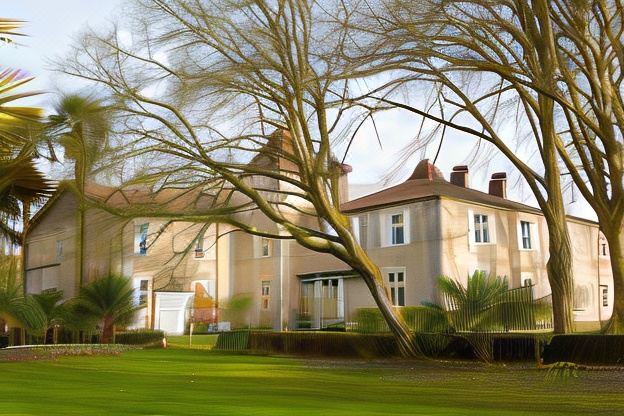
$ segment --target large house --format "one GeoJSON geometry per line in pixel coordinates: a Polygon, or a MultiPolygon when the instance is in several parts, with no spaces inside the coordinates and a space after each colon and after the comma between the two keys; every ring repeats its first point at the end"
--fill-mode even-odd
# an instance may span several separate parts
{"type": "MultiPolygon", "coordinates": [[[[137,327],[159,328],[171,333],[182,333],[192,319],[218,320],[221,327],[241,325],[279,329],[320,328],[341,322],[350,322],[359,308],[375,306],[363,281],[345,264],[331,256],[311,251],[290,240],[273,240],[246,234],[227,225],[177,222],[170,224],[166,218],[145,218],[121,219],[101,208],[89,208],[81,215],[77,196],[70,186],[61,186],[54,197],[33,218],[26,239],[26,289],[30,294],[53,288],[61,289],[67,299],[75,296],[81,284],[110,272],[122,273],[132,279],[138,302],[146,305],[136,323],[137,327]],[[199,305],[222,305],[238,295],[249,295],[253,305],[236,319],[200,310],[199,305]]],[[[464,166],[455,167],[448,182],[436,167],[425,160],[418,165],[409,179],[398,185],[345,203],[341,209],[351,218],[355,236],[382,270],[393,303],[398,306],[410,306],[437,299],[436,277],[446,275],[465,283],[468,275],[477,269],[507,277],[512,287],[532,285],[535,298],[551,294],[546,273],[548,244],[545,220],[538,209],[506,199],[506,176],[500,173],[492,175],[488,194],[468,188],[468,169],[464,166]]],[[[577,329],[595,328],[610,317],[613,301],[613,285],[607,246],[595,222],[568,216],[574,252],[574,313],[577,329]]],[[[127,191],[91,184],[86,189],[87,194],[121,210],[148,198],[141,190],[127,191]]],[[[196,207],[201,207],[202,198],[190,195],[196,207]]],[[[166,206],[172,195],[157,195],[166,206]]],[[[345,185],[348,169],[344,169],[345,185]]]]}

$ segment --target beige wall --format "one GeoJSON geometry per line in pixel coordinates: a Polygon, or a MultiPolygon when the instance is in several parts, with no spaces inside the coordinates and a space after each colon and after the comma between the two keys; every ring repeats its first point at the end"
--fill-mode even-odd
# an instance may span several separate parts
{"type": "MultiPolygon", "coordinates": [[[[203,225],[179,222],[170,224],[155,242],[154,237],[165,223],[163,219],[141,218],[126,221],[92,208],[86,213],[84,273],[86,282],[109,271],[120,272],[135,279],[149,279],[153,291],[190,291],[195,280],[215,280],[219,302],[224,303],[234,295],[249,294],[254,300],[245,324],[276,328],[293,327],[299,310],[300,274],[349,270],[348,266],[332,256],[311,251],[290,240],[271,240],[269,256],[262,256],[261,238],[235,231],[225,225],[218,225],[221,237],[211,253],[200,259],[195,259],[193,242],[203,225]],[[135,237],[137,226],[149,222],[150,246],[146,255],[137,255],[135,237]],[[263,308],[262,281],[271,282],[268,308],[263,308]]],[[[527,277],[533,281],[536,298],[550,294],[545,268],[548,257],[548,243],[546,225],[542,216],[532,213],[517,212],[442,198],[354,214],[360,240],[386,277],[391,267],[405,270],[405,303],[410,306],[437,299],[436,278],[443,274],[465,283],[468,275],[478,268],[508,278],[512,287],[519,287],[527,277]],[[470,218],[477,213],[489,216],[493,240],[487,244],[476,244],[471,236],[474,231],[470,218]],[[407,240],[403,245],[389,246],[388,219],[395,213],[404,213],[407,240]],[[531,223],[532,248],[528,251],[521,248],[519,221],[531,223]]],[[[66,299],[76,295],[76,262],[77,208],[75,198],[67,191],[52,205],[31,230],[28,237],[27,288],[30,293],[50,287],[63,289],[66,299]],[[56,240],[63,240],[63,259],[56,259],[56,240]]],[[[573,246],[575,285],[584,306],[574,313],[580,329],[589,328],[610,316],[613,297],[611,273],[608,257],[599,256],[598,227],[587,222],[570,220],[569,225],[573,246]],[[602,307],[602,285],[606,286],[609,306],[602,307]]],[[[369,291],[360,278],[351,278],[344,281],[345,320],[350,321],[358,308],[375,306],[369,291]]],[[[276,226],[260,213],[253,213],[244,218],[261,230],[276,232],[276,226]]],[[[217,225],[211,225],[205,233],[204,248],[207,252],[217,233],[217,225]]],[[[153,306],[150,300],[145,320],[153,325],[153,306]]],[[[300,222],[311,227],[318,227],[318,221],[311,217],[300,222]]]]}
{"type": "MultiPolygon", "coordinates": [[[[543,216],[530,213],[518,212],[471,204],[448,199],[442,199],[442,224],[444,239],[442,261],[442,269],[444,274],[465,283],[468,275],[477,269],[508,278],[511,287],[519,287],[526,278],[531,278],[537,299],[551,293],[546,271],[546,265],[549,256],[547,227],[543,216]],[[487,244],[480,244],[470,240],[475,228],[471,228],[469,217],[475,214],[483,214],[488,216],[495,226],[494,240],[487,244]],[[522,248],[519,221],[525,221],[531,224],[532,247],[529,251],[522,248]]],[[[607,256],[599,259],[598,239],[600,235],[596,224],[570,219],[568,223],[573,252],[573,266],[576,302],[578,307],[574,314],[578,329],[596,329],[600,320],[605,320],[610,316],[612,308],[612,277],[607,256]],[[608,306],[603,308],[600,285],[606,285],[609,295],[608,306]]]]}

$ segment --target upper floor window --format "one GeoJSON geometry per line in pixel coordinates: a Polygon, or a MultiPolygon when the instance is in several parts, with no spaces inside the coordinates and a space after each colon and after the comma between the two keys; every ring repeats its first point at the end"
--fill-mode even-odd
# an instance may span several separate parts
{"type": "Polygon", "coordinates": [[[204,258],[204,249],[203,244],[204,246],[204,240],[203,236],[199,236],[197,240],[196,245],[194,251],[194,257],[197,258],[204,258]]]}
{"type": "Polygon", "coordinates": [[[525,221],[520,221],[521,234],[522,248],[525,249],[529,250],[532,248],[531,233],[531,225],[529,222],[525,221]]]}
{"type": "Polygon", "coordinates": [[[62,261],[64,257],[64,255],[63,248],[64,250],[63,244],[63,240],[57,240],[56,243],[56,260],[58,261],[62,261]]]}
{"type": "Polygon", "coordinates": [[[401,214],[395,214],[391,215],[391,239],[390,243],[393,245],[403,244],[405,243],[404,222],[404,214],[400,213],[401,214]]]}
{"type": "Polygon", "coordinates": [[[135,240],[135,253],[141,255],[147,255],[148,245],[147,241],[148,235],[149,223],[139,225],[136,229],[135,240]]]}
{"type": "Polygon", "coordinates": [[[488,215],[476,214],[474,216],[474,235],[476,243],[490,243],[490,228],[489,226],[488,215]]]}
{"type": "Polygon", "coordinates": [[[271,254],[271,240],[265,237],[261,238],[261,248],[260,252],[262,257],[269,257],[271,254]]]}

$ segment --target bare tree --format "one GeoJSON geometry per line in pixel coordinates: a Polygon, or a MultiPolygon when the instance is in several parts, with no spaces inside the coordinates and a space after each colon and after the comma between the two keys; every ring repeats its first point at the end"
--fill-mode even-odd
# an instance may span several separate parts
{"type": "MultiPolygon", "coordinates": [[[[431,0],[416,2],[397,0],[382,1],[375,7],[370,6],[361,13],[369,20],[353,28],[367,35],[366,49],[355,50],[352,58],[364,62],[363,70],[392,71],[394,75],[390,82],[365,96],[412,112],[444,126],[462,131],[497,149],[516,167],[530,188],[548,224],[549,256],[547,271],[552,292],[555,333],[564,333],[573,331],[573,283],[571,242],[567,227],[562,185],[560,156],[561,136],[556,97],[551,93],[558,80],[558,53],[553,47],[553,31],[546,1],[453,1],[431,0]],[[420,107],[391,98],[400,85],[429,83],[435,94],[431,104],[420,107]]],[[[428,135],[416,142],[416,147],[426,145],[440,135],[428,135]]]]}
{"type": "Polygon", "coordinates": [[[247,1],[144,0],[136,2],[133,17],[107,34],[87,34],[74,49],[73,57],[62,65],[62,72],[95,82],[106,93],[118,111],[116,139],[125,151],[114,158],[137,161],[125,186],[140,184],[152,186],[155,195],[163,195],[171,188],[186,188],[185,204],[168,203],[165,209],[150,203],[116,213],[120,215],[160,216],[170,220],[227,224],[251,234],[279,239],[293,239],[308,249],[333,255],[351,267],[362,277],[394,334],[404,355],[413,356],[420,352],[408,327],[392,306],[380,271],[352,235],[348,218],[341,213],[339,183],[344,167],[333,157],[332,146],[338,141],[348,139],[359,122],[368,113],[346,101],[351,85],[350,68],[340,52],[349,42],[348,31],[332,22],[330,11],[348,19],[348,11],[338,3],[307,1],[247,1]]]}

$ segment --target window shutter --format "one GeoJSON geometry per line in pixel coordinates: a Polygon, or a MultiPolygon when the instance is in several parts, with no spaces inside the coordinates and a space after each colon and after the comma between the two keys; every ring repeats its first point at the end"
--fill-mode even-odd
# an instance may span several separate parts
{"type": "Polygon", "coordinates": [[[470,247],[474,246],[475,244],[475,228],[474,215],[475,215],[473,210],[469,209],[468,212],[468,242],[470,247]]]}

